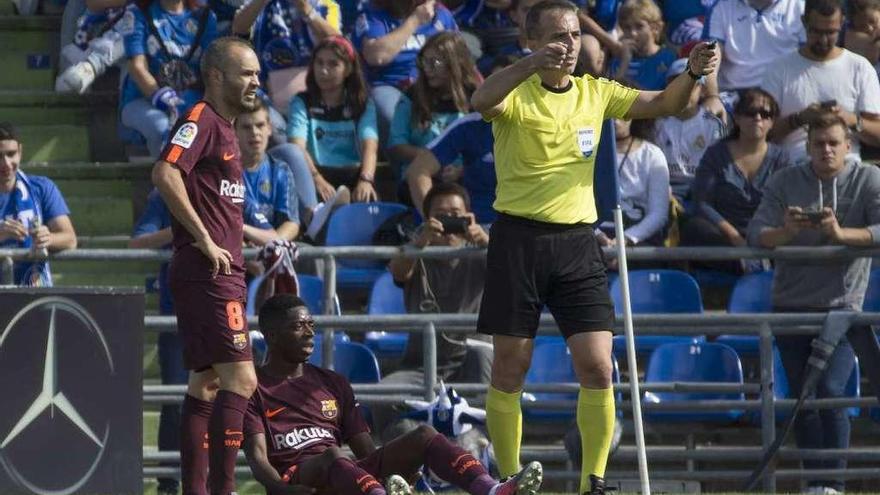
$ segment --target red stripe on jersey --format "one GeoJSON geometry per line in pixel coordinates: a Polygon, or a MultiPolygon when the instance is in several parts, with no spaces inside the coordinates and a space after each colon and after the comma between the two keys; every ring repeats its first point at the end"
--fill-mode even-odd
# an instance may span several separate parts
{"type": "Polygon", "coordinates": [[[168,163],[175,164],[180,157],[183,151],[182,147],[178,145],[173,145],[167,154],[165,159],[168,163]]]}
{"type": "Polygon", "coordinates": [[[197,123],[201,114],[204,109],[206,105],[204,102],[197,102],[193,107],[188,114],[186,120],[192,121],[197,123]]]}

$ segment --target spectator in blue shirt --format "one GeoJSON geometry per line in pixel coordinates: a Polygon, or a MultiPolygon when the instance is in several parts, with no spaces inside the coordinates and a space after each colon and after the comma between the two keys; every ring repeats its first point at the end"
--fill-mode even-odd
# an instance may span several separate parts
{"type": "Polygon", "coordinates": [[[284,113],[292,95],[287,89],[292,80],[302,81],[299,90],[303,89],[306,70],[315,45],[326,37],[339,35],[341,31],[341,9],[335,0],[253,0],[240,9],[235,15],[232,25],[233,34],[251,38],[261,63],[261,79],[266,86],[275,106],[284,113]]]}
{"type": "Polygon", "coordinates": [[[779,108],[773,97],[762,89],[754,88],[745,91],[734,108],[733,115],[735,127],[731,137],[708,147],[696,170],[692,186],[693,210],[692,215],[684,225],[681,234],[682,245],[701,246],[747,246],[746,233],[748,224],[762,199],[764,187],[775,172],[787,166],[789,161],[783,148],[767,141],[767,136],[779,114],[779,108]]]}
{"type": "Polygon", "coordinates": [[[392,160],[405,169],[415,157],[418,151],[439,135],[446,126],[470,111],[470,97],[482,80],[461,35],[455,32],[444,32],[436,35],[427,41],[417,59],[418,75],[416,81],[399,100],[392,122],[388,146],[388,155],[392,160]]]}
{"type": "Polygon", "coordinates": [[[253,210],[245,213],[261,222],[256,226],[245,225],[245,238],[261,245],[276,238],[292,241],[298,236],[300,229],[298,202],[292,174],[287,164],[272,157],[265,152],[272,132],[267,109],[259,103],[253,110],[240,115],[236,118],[235,129],[241,152],[247,201],[253,210]]]}
{"type": "Polygon", "coordinates": [[[701,40],[704,30],[704,24],[708,9],[715,5],[718,0],[659,0],[667,29],[669,41],[675,45],[680,46],[701,40]]]}
{"type": "Polygon", "coordinates": [[[59,67],[62,71],[56,80],[55,90],[59,92],[69,92],[84,93],[97,77],[105,73],[107,69],[123,61],[124,55],[123,37],[117,27],[124,16],[127,0],[74,0],[67,3],[62,22],[62,47],[59,58],[59,67]],[[66,26],[71,22],[76,26],[66,26]]]}
{"type": "Polygon", "coordinates": [[[498,216],[492,207],[495,199],[496,182],[494,152],[494,140],[491,123],[484,121],[479,113],[470,113],[452,123],[424,149],[420,150],[407,171],[406,176],[413,203],[424,217],[422,207],[425,197],[434,185],[433,177],[441,174],[441,181],[448,182],[460,174],[462,185],[471,197],[471,210],[475,216],[478,224],[492,224],[498,216]],[[459,168],[462,172],[453,174],[446,171],[459,168]],[[456,164],[460,159],[462,163],[460,167],[456,164]]]}
{"type": "Polygon", "coordinates": [[[662,45],[663,22],[661,12],[653,0],[628,0],[620,7],[619,16],[620,28],[622,32],[622,55],[612,60],[610,70],[614,78],[629,83],[642,90],[663,90],[666,86],[666,74],[671,65],[678,57],[674,51],[662,45]]]}
{"type": "Polygon", "coordinates": [[[429,38],[443,31],[458,31],[452,12],[435,0],[373,0],[364,10],[357,22],[354,38],[355,45],[363,56],[366,66],[367,79],[371,86],[372,99],[376,102],[381,140],[383,144],[387,142],[388,130],[398,101],[403,91],[415,81],[417,74],[416,61],[418,54],[429,38]]]}
{"type": "Polygon", "coordinates": [[[216,16],[206,7],[199,7],[196,0],[150,0],[128,9],[121,23],[129,72],[124,81],[120,101],[122,123],[143,135],[152,156],[158,156],[168,132],[179,114],[201,98],[199,63],[203,51],[217,36],[216,16]]]}
{"type": "MultiPolygon", "coordinates": [[[[362,75],[359,59],[352,45],[344,37],[330,37],[319,43],[315,49],[306,79],[307,90],[291,100],[287,133],[288,140],[298,148],[302,156],[298,160],[304,161],[313,178],[315,188],[323,203],[315,206],[307,235],[313,239],[335,205],[347,203],[350,198],[356,201],[372,201],[378,199],[375,187],[378,141],[375,106],[369,97],[367,87],[362,75]]],[[[302,167],[302,164],[291,164],[291,168],[302,167]]]]}
{"type": "MultiPolygon", "coordinates": [[[[172,239],[170,214],[157,190],[153,189],[148,195],[146,207],[135,226],[128,247],[135,249],[170,249],[172,239]]],[[[187,383],[188,373],[183,364],[181,347],[177,333],[163,332],[158,336],[158,358],[162,385],[179,385],[187,383]]],[[[178,451],[180,447],[180,406],[175,404],[166,404],[161,407],[158,434],[158,447],[160,451],[178,451]]],[[[159,295],[159,311],[161,315],[173,315],[173,302],[168,285],[168,262],[162,262],[155,285],[159,295]]],[[[158,478],[157,492],[161,494],[177,493],[178,481],[175,477],[158,478]]]]}
{"type": "MultiPolygon", "coordinates": [[[[0,123],[0,248],[30,248],[36,251],[46,250],[52,252],[76,248],[77,242],[76,235],[69,216],[70,212],[57,186],[47,177],[26,175],[20,169],[22,154],[22,143],[16,130],[10,123],[0,123]]],[[[52,286],[48,263],[39,262],[18,262],[14,264],[13,280],[16,285],[35,286],[52,286]]]]}
{"type": "Polygon", "coordinates": [[[446,0],[442,3],[450,9],[459,28],[476,31],[512,27],[513,23],[507,12],[514,0],[446,0]]]}

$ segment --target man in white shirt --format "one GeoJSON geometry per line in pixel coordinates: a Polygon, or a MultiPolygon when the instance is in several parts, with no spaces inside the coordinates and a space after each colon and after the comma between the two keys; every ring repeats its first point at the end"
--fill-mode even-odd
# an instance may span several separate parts
{"type": "Polygon", "coordinates": [[[707,38],[719,41],[722,54],[722,60],[718,75],[718,86],[723,92],[758,86],[761,82],[766,68],[774,59],[795,52],[805,39],[804,27],[801,20],[804,10],[804,0],[719,0],[709,12],[707,38]]]}
{"type": "Polygon", "coordinates": [[[803,20],[807,42],[796,52],[773,61],[773,70],[766,73],[761,87],[773,95],[779,105],[781,117],[776,120],[770,134],[771,139],[782,144],[794,162],[805,161],[807,157],[805,128],[821,111],[829,109],[841,116],[854,133],[851,154],[859,156],[859,141],[875,145],[880,143],[880,82],[874,69],[865,58],[835,45],[845,21],[841,4],[834,0],[807,0],[803,20]]]}

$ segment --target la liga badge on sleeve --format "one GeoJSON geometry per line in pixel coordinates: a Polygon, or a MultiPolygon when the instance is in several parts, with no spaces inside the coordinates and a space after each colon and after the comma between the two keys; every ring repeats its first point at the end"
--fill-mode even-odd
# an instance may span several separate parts
{"type": "Polygon", "coordinates": [[[196,124],[192,122],[186,122],[177,131],[171,141],[172,144],[175,144],[188,149],[194,141],[198,133],[198,128],[196,124]]]}

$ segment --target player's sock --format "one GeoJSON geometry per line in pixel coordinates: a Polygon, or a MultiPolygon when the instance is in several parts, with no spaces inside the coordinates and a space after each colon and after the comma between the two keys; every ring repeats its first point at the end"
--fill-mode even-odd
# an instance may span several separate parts
{"type": "Polygon", "coordinates": [[[580,432],[582,452],[582,463],[579,493],[589,492],[590,488],[589,475],[594,475],[604,479],[606,466],[613,435],[615,420],[615,402],[613,388],[601,389],[588,389],[581,387],[578,395],[577,416],[577,424],[580,432]]]}
{"type": "Polygon", "coordinates": [[[186,393],[183,403],[181,414],[181,442],[180,446],[181,464],[181,486],[183,495],[207,495],[208,453],[208,427],[213,407],[212,403],[198,399],[186,393]]]}
{"type": "Polygon", "coordinates": [[[486,423],[493,446],[501,477],[511,476],[519,472],[519,464],[520,446],[522,433],[521,392],[507,393],[490,386],[488,390],[486,401],[486,423]]]}
{"type": "Polygon", "coordinates": [[[353,461],[346,457],[338,457],[330,466],[328,470],[328,483],[335,493],[342,495],[385,495],[386,491],[376,478],[359,466],[353,461]]]}
{"type": "Polygon", "coordinates": [[[234,470],[238,452],[243,439],[243,421],[248,402],[247,398],[227,390],[220,390],[217,394],[209,424],[209,487],[212,495],[227,495],[235,491],[235,477],[234,470]]]}
{"type": "Polygon", "coordinates": [[[484,466],[468,452],[449,440],[443,435],[438,432],[429,443],[425,452],[425,464],[437,475],[442,479],[449,482],[473,495],[488,495],[489,491],[497,482],[488,472],[484,466]]]}

